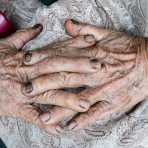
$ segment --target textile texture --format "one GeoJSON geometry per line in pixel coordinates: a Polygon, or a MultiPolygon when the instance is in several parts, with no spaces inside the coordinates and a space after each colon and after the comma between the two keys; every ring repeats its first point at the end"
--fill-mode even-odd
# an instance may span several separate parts
{"type": "MultiPolygon", "coordinates": [[[[23,48],[26,50],[30,49],[33,50],[44,45],[67,37],[64,27],[64,23],[67,18],[72,18],[82,22],[87,22],[87,23],[107,28],[111,28],[117,30],[125,31],[136,35],[148,37],[148,1],[146,0],[60,0],[52,5],[47,7],[36,0],[11,0],[6,3],[6,1],[0,0],[0,10],[6,10],[9,16],[19,28],[25,27],[39,23],[43,23],[44,29],[40,36],[35,39],[28,44],[23,48]]],[[[73,133],[65,131],[63,134],[58,136],[48,135],[42,130],[33,125],[27,123],[19,119],[15,119],[2,117],[0,119],[0,136],[6,144],[8,148],[130,148],[148,148],[148,101],[144,101],[139,104],[130,112],[118,117],[112,117],[115,119],[105,119],[97,122],[93,125],[83,130],[73,133]]]]}

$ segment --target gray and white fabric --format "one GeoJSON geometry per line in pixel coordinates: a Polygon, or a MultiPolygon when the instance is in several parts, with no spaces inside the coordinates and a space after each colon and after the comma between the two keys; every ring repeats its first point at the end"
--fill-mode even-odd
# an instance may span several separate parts
{"type": "MultiPolygon", "coordinates": [[[[4,9],[8,12],[8,16],[14,20],[18,27],[26,27],[38,23],[43,23],[44,29],[40,36],[36,39],[30,42],[24,49],[31,49],[33,50],[44,45],[63,38],[67,37],[63,26],[64,22],[67,18],[72,18],[80,21],[99,26],[112,29],[125,31],[136,35],[148,37],[148,0],[60,0],[52,5],[48,7],[44,6],[36,0],[11,0],[7,3],[3,2],[5,0],[0,0],[0,9],[4,9]]],[[[6,144],[8,148],[130,148],[148,148],[148,101],[144,101],[136,106],[130,112],[118,117],[112,117],[109,119],[105,119],[101,121],[97,121],[94,125],[83,130],[73,133],[65,131],[64,133],[58,136],[48,135],[43,131],[33,125],[27,123],[19,119],[5,118],[4,117],[0,118],[0,136],[6,144]]]]}

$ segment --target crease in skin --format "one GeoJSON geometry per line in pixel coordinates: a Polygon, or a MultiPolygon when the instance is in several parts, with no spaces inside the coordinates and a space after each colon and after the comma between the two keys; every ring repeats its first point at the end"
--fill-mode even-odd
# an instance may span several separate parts
{"type": "MultiPolygon", "coordinates": [[[[132,71],[135,67],[135,66],[139,66],[136,64],[135,62],[134,68],[133,66],[129,71],[129,72],[126,76],[131,72],[132,72],[132,71]]],[[[69,110],[69,115],[72,115],[77,113],[69,110]]],[[[128,104],[130,100],[128,99],[127,98],[127,102],[124,102],[124,100],[122,101],[126,104],[123,105],[127,106],[125,105],[128,104]]],[[[64,117],[60,118],[62,117],[58,117],[62,120],[63,118],[64,117]]],[[[143,55],[147,57],[147,54],[145,54],[143,55]]],[[[113,82],[117,80],[115,80],[115,79],[111,81],[113,82]]],[[[142,50],[145,48],[140,48],[142,50]]],[[[121,106],[118,108],[123,108],[121,106]]],[[[65,113],[63,116],[66,115],[65,113]]],[[[53,119],[52,122],[54,123],[53,119]]],[[[58,121],[58,120],[59,119],[55,120],[58,121]]],[[[87,97],[89,96],[84,96],[87,97]]],[[[139,48],[139,47],[138,46],[138,48],[139,48]]],[[[143,53],[143,52],[142,51],[142,53],[143,53]]],[[[138,52],[138,54],[139,54],[139,53],[138,52]]],[[[136,58],[137,60],[137,57],[136,58]]],[[[125,75],[124,76],[125,78],[125,75]]],[[[90,92],[90,94],[91,94],[91,93],[90,92]]],[[[68,112],[68,111],[67,110],[67,112],[68,112]]],[[[67,114],[67,116],[68,116],[68,115],[67,114]]]]}
{"type": "MultiPolygon", "coordinates": [[[[123,76],[128,76],[129,74],[130,73],[133,72],[134,68],[135,70],[137,65],[138,66],[136,62],[136,61],[140,61],[138,60],[137,60],[140,54],[139,55],[139,50],[141,54],[142,52],[143,54],[143,49],[145,51],[146,50],[147,51],[148,50],[148,46],[147,46],[144,48],[140,46],[136,46],[138,50],[137,55],[135,59],[135,63],[131,69],[129,69],[129,73],[126,73],[127,74],[123,76]]],[[[131,45],[134,46],[134,44],[137,45],[137,41],[136,43],[137,39],[133,40],[130,40],[131,43],[127,45],[131,45]]],[[[144,56],[147,58],[145,58],[146,60],[146,64],[148,62],[147,59],[148,54],[145,54],[144,52],[144,56]]],[[[72,114],[76,114],[76,112],[71,112],[70,110],[69,114],[74,115],[72,114]]],[[[126,105],[129,101],[129,100],[124,104],[126,105]]],[[[140,43],[142,42],[140,41],[142,40],[138,39],[140,43]]],[[[114,80],[116,79],[112,80],[112,82],[116,81],[114,80]]],[[[145,45],[147,43],[146,41],[145,45]]],[[[58,120],[57,118],[56,122],[58,120]]],[[[122,76],[121,79],[123,78],[122,76]]],[[[64,118],[64,115],[63,116],[64,118]]]]}
{"type": "MultiPolygon", "coordinates": [[[[116,32],[112,31],[108,36],[104,38],[100,41],[98,41],[97,45],[98,43],[100,47],[105,47],[105,48],[107,52],[111,52],[114,53],[114,51],[117,55],[117,53],[122,54],[129,54],[129,52],[132,52],[133,54],[133,51],[131,51],[131,47],[135,47],[134,45],[138,44],[138,42],[137,42],[133,44],[133,41],[137,39],[136,37],[127,36],[125,33],[121,32],[116,32]]],[[[135,50],[134,51],[135,53],[135,50]]]]}
{"type": "MultiPolygon", "coordinates": [[[[117,110],[119,112],[120,109],[120,112],[124,112],[125,110],[131,109],[132,106],[133,106],[133,104],[137,104],[138,102],[140,102],[140,99],[137,99],[135,100],[135,98],[131,99],[132,96],[134,96],[133,94],[131,97],[130,94],[128,94],[129,93],[129,91],[132,91],[133,92],[134,90],[133,90],[133,87],[132,87],[132,90],[129,90],[127,89],[127,92],[124,92],[122,93],[122,92],[119,92],[119,94],[118,95],[120,95],[120,94],[123,95],[124,98],[125,98],[120,100],[120,98],[122,98],[122,96],[118,96],[119,98],[120,103],[119,102],[117,103],[118,106],[117,106],[117,110]],[[126,94],[127,96],[124,97],[124,94],[126,94]],[[124,108],[124,110],[121,110],[122,108],[124,108]],[[120,104],[122,104],[120,105],[120,104]],[[135,100],[135,101],[134,101],[135,100]]],[[[132,83],[138,80],[135,80],[134,76],[135,77],[135,73],[133,72],[126,78],[126,83],[129,83],[129,86],[132,86],[132,83]],[[133,82],[131,81],[134,78],[133,82]]],[[[125,85],[121,86],[121,88],[125,89],[125,91],[126,91],[126,88],[125,85]]],[[[139,91],[139,89],[136,90],[136,93],[139,93],[137,91],[139,91]]],[[[136,72],[137,75],[139,71],[138,72],[136,72]]],[[[140,97],[143,97],[144,95],[143,96],[140,96],[140,97]]],[[[138,70],[138,69],[135,69],[135,70],[138,70]]],[[[120,89],[121,91],[122,89],[120,89]]],[[[112,110],[114,112],[114,110],[112,110]]],[[[144,90],[142,89],[142,90],[144,90]]],[[[116,97],[117,98],[117,96],[116,97]]],[[[123,81],[124,82],[124,81],[123,81]]],[[[139,87],[139,86],[138,86],[139,87]]],[[[145,94],[145,93],[144,93],[145,94]]],[[[139,97],[139,96],[138,96],[139,97]]],[[[116,103],[116,102],[115,102],[116,103]]],[[[92,123],[92,122],[91,123],[92,123]]]]}
{"type": "MultiPolygon", "coordinates": [[[[96,92],[91,92],[90,90],[89,94],[84,94],[83,98],[86,99],[90,97],[92,104],[99,100],[99,99],[103,102],[105,97],[109,103],[112,103],[112,98],[110,98],[111,100],[107,99],[111,96],[115,96],[112,94],[114,93],[117,95],[114,101],[118,101],[113,103],[115,103],[119,102],[124,103],[129,100],[125,94],[126,94],[130,93],[127,91],[129,91],[126,85],[132,86],[133,85],[129,83],[133,83],[137,77],[137,73],[141,74],[139,70],[143,66],[139,65],[143,62],[147,68],[148,59],[147,50],[147,40],[141,39],[141,46],[138,45],[137,38],[131,37],[133,38],[127,37],[122,37],[122,33],[117,33],[117,35],[113,33],[114,36],[111,36],[104,38],[104,42],[100,41],[100,43],[102,42],[102,46],[104,43],[104,47],[107,43],[112,48],[113,43],[118,43],[114,46],[119,47],[119,51],[121,47],[123,48],[122,50],[126,48],[125,52],[129,52],[130,48],[136,47],[135,48],[135,49],[139,48],[137,53],[133,48],[131,54],[135,52],[136,56],[133,60],[125,54],[123,54],[123,56],[125,55],[125,59],[118,64],[116,65],[113,61],[112,66],[109,60],[107,64],[113,67],[112,71],[109,69],[103,73],[104,77],[101,77],[106,81],[105,85],[101,86],[98,90],[97,86],[93,86],[91,87],[96,87],[96,92]],[[121,78],[120,75],[114,76],[110,82],[109,80],[111,79],[109,74],[108,73],[108,72],[112,73],[113,71],[115,72],[119,71],[124,72],[122,71],[126,72],[122,74],[121,78]],[[109,93],[108,96],[104,96],[104,92],[102,90],[101,92],[101,88],[102,86],[105,92],[109,93]],[[116,88],[121,88],[125,90],[126,91],[122,93],[123,92],[117,92],[119,89],[116,88]],[[121,96],[124,97],[124,94],[126,99],[122,98],[123,99],[117,98],[121,96]],[[139,69],[134,70],[136,65],[139,69]],[[119,46],[123,41],[124,45],[120,46],[119,46]],[[130,73],[134,74],[130,77],[129,75],[130,73]],[[122,81],[118,81],[119,77],[122,81]],[[142,58],[139,61],[138,57],[142,58]],[[125,77],[129,77],[127,79],[123,78],[125,77]],[[130,59],[131,61],[127,61],[130,59]],[[136,59],[137,61],[134,60],[136,59]],[[117,80],[118,82],[116,83],[117,80]]],[[[57,89],[66,86],[67,88],[67,86],[71,87],[69,82],[73,82],[77,87],[79,83],[79,81],[82,81],[82,78],[79,78],[77,74],[76,76],[75,73],[67,75],[67,73],[66,73],[62,75],[59,75],[59,77],[52,77],[48,83],[48,84],[53,85],[55,84],[53,82],[57,81],[57,78],[59,78],[59,82],[56,83],[62,83],[55,86],[54,85],[55,89],[57,89]]],[[[28,78],[27,78],[27,74],[32,75],[33,71],[36,71],[36,73],[40,72],[39,69],[39,65],[35,70],[31,70],[27,72],[27,67],[26,69],[22,69],[26,67],[18,64],[15,65],[16,67],[13,72],[15,73],[16,77],[22,81],[27,81],[24,79],[30,79],[28,78]]],[[[115,58],[119,56],[121,57],[122,51],[121,54],[120,52],[121,56],[118,51],[116,51],[112,57],[113,58],[115,58]]],[[[13,83],[12,86],[6,85],[6,90],[10,90],[9,89],[8,87],[17,88],[16,83],[13,83]]],[[[9,94],[14,96],[11,97],[16,97],[15,95],[19,92],[15,89],[14,91],[14,93],[9,94]]],[[[90,82],[95,79],[98,81],[98,85],[101,82],[97,80],[100,78],[94,78],[93,80],[93,75],[90,80],[90,82]]],[[[102,70],[107,69],[106,65],[102,65],[102,70]]],[[[46,57],[39,55],[38,55],[39,56],[39,60],[46,57]]],[[[34,112],[30,112],[30,114],[34,115],[37,113],[33,111],[34,112]]],[[[44,81],[38,83],[43,83],[47,85],[44,81]]],[[[113,50],[107,52],[113,53],[113,50]]],[[[85,82],[86,81],[84,77],[83,82],[85,82]]],[[[46,98],[46,96],[48,94],[44,94],[46,98]]],[[[115,48],[113,49],[117,50],[118,49],[115,48]]],[[[143,69],[144,71],[148,69],[143,69]]],[[[119,106],[123,104],[119,104],[118,108],[119,106]]],[[[59,117],[61,115],[61,111],[60,113],[59,117]]],[[[52,101],[55,103],[55,100],[52,101]]],[[[140,43],[140,38],[139,41],[140,43]]],[[[45,62],[43,65],[44,66],[45,62]]],[[[99,76],[99,71],[98,74],[99,76]]],[[[28,117],[23,117],[26,118],[28,117]]]]}
{"type": "MultiPolygon", "coordinates": [[[[138,58],[136,59],[140,59],[142,65],[143,64],[144,65],[143,70],[144,78],[145,76],[148,80],[148,40],[146,37],[145,39],[141,38],[140,41],[141,39],[141,45],[138,49],[138,58]]],[[[137,64],[138,66],[138,63],[137,64]]]]}
{"type": "Polygon", "coordinates": [[[122,36],[126,34],[122,32],[117,32],[111,31],[111,32],[107,34],[108,35],[104,37],[100,40],[98,42],[99,45],[103,45],[107,44],[111,41],[115,40],[122,37],[122,36]]]}

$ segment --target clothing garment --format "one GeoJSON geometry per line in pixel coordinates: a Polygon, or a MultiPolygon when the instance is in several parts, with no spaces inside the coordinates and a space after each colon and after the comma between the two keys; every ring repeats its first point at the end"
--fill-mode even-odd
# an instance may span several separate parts
{"type": "Polygon", "coordinates": [[[0,138],[0,148],[6,148],[6,147],[2,140],[0,138]]]}
{"type": "MultiPolygon", "coordinates": [[[[35,39],[28,44],[23,48],[26,50],[30,49],[34,50],[36,48],[60,39],[67,37],[63,25],[67,18],[72,18],[82,22],[87,22],[87,23],[103,27],[108,28],[124,31],[141,36],[148,36],[148,0],[60,0],[52,5],[48,7],[43,5],[36,0],[14,0],[7,3],[0,2],[1,9],[9,10],[8,16],[14,20],[18,27],[26,27],[38,23],[43,23],[44,29],[40,36],[35,39]]],[[[132,110],[130,112],[118,117],[113,117],[113,119],[105,119],[97,122],[93,125],[83,130],[79,131],[75,133],[65,131],[62,135],[57,136],[49,135],[35,126],[27,123],[19,119],[15,119],[2,117],[0,119],[0,136],[6,144],[8,148],[130,148],[148,148],[148,101],[146,100],[139,104],[132,110]]]]}

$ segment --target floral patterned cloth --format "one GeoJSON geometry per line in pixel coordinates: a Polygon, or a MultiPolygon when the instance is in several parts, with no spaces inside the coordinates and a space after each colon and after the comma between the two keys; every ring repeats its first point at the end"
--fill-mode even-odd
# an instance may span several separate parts
{"type": "MultiPolygon", "coordinates": [[[[114,29],[126,31],[130,33],[142,36],[148,36],[148,0],[60,0],[52,5],[48,7],[44,6],[36,0],[10,0],[6,3],[4,0],[0,0],[0,7],[2,10],[4,9],[8,12],[8,16],[14,20],[18,27],[26,27],[40,22],[44,25],[44,29],[40,36],[36,39],[30,42],[24,49],[34,49],[56,40],[67,37],[63,26],[64,22],[67,18],[71,18],[87,23],[114,29]]],[[[33,125],[27,123],[21,120],[17,119],[8,118],[0,117],[0,136],[6,144],[8,148],[127,148],[148,148],[148,101],[144,101],[135,107],[130,112],[125,114],[121,116],[111,117],[114,119],[105,119],[101,121],[97,121],[94,125],[83,130],[79,131],[75,133],[71,133],[66,131],[61,135],[58,136],[48,135],[43,131],[33,125]]]]}

